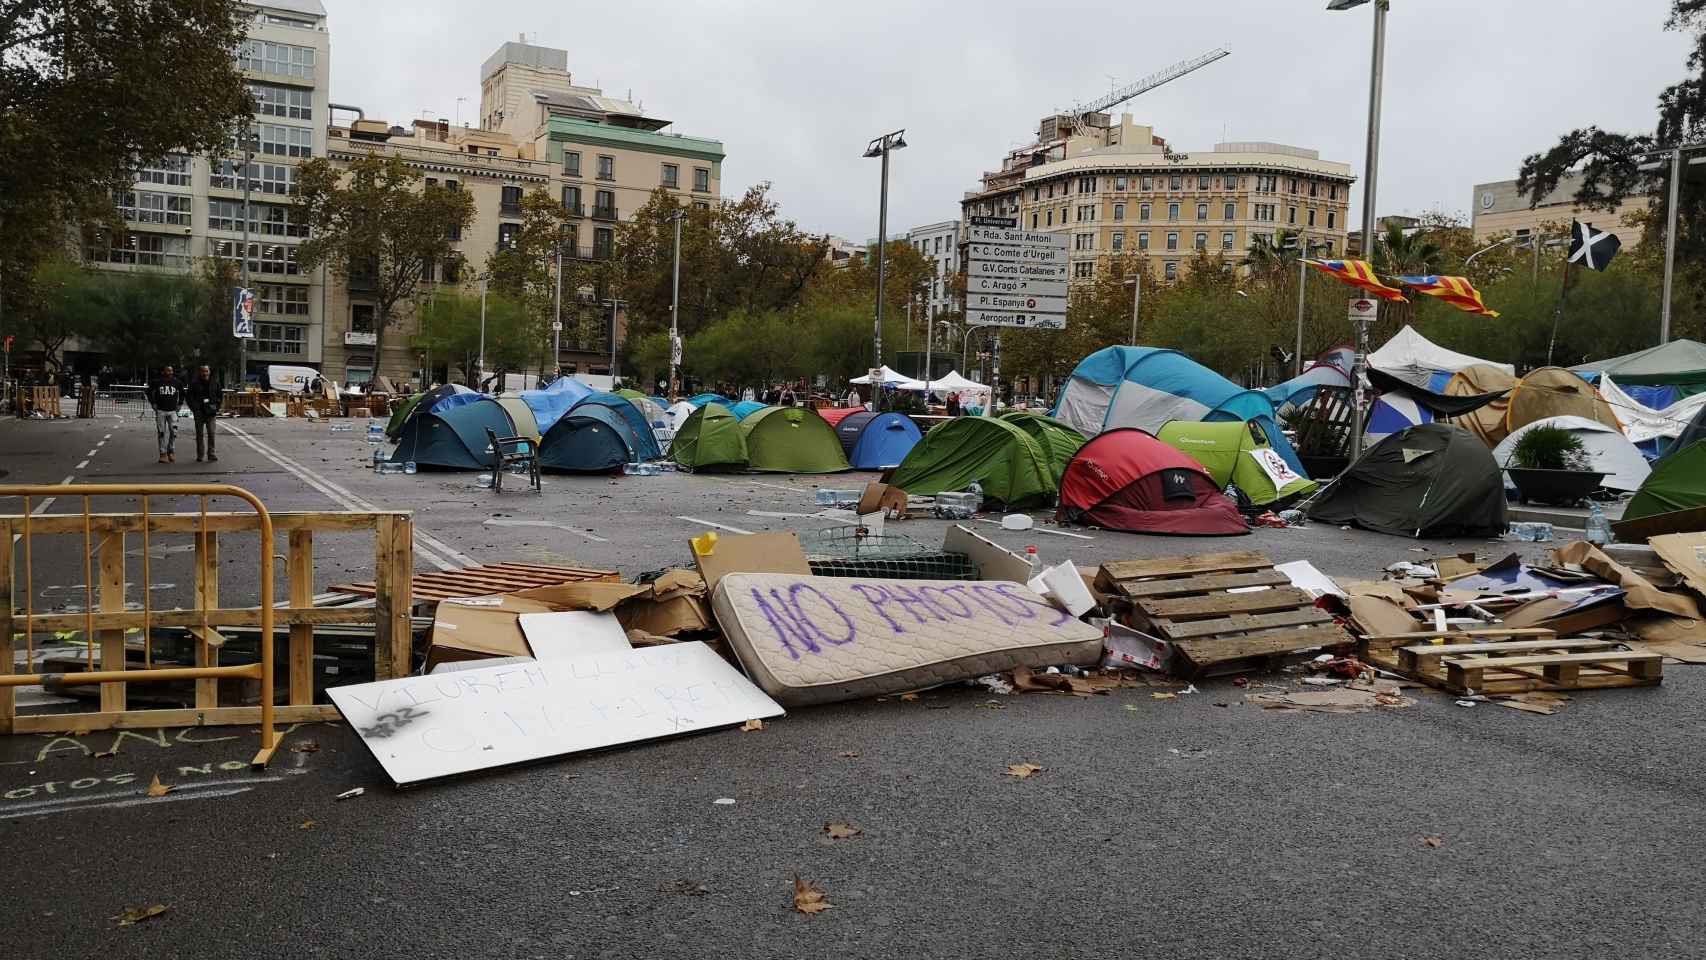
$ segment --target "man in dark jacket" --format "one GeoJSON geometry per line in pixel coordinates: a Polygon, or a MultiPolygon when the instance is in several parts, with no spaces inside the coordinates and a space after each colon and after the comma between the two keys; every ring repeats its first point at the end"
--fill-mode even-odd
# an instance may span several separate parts
{"type": "Polygon", "coordinates": [[[215,421],[222,399],[222,390],[211,376],[209,365],[200,365],[185,390],[185,398],[194,419],[197,456],[197,463],[204,460],[204,433],[205,437],[205,460],[216,463],[218,459],[215,452],[215,421]]]}
{"type": "Polygon", "coordinates": [[[163,368],[160,376],[149,385],[147,394],[150,405],[155,413],[160,463],[173,462],[175,458],[173,450],[177,431],[177,412],[183,403],[184,393],[183,385],[175,376],[173,367],[168,365],[163,368]]]}

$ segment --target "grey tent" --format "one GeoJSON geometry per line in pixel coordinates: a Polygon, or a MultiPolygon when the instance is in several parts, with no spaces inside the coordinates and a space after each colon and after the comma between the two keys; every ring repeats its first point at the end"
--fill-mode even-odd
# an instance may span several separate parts
{"type": "Polygon", "coordinates": [[[1355,462],[1316,499],[1309,509],[1310,519],[1337,524],[1352,524],[1366,529],[1407,537],[1496,536],[1502,534],[1508,525],[1506,501],[1500,472],[1490,450],[1473,434],[1460,427],[1438,422],[1414,426],[1387,436],[1355,462]]]}

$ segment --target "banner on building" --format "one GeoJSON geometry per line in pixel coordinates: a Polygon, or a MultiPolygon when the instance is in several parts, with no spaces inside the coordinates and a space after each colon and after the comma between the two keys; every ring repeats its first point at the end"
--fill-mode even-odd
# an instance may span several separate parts
{"type": "Polygon", "coordinates": [[[233,311],[233,336],[242,339],[251,339],[255,337],[254,317],[256,306],[256,296],[253,288],[234,288],[233,311]]]}

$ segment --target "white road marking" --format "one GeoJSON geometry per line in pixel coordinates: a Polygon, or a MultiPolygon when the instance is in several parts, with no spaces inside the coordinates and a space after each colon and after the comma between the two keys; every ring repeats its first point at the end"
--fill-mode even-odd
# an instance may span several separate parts
{"type": "MultiPolygon", "coordinates": [[[[1061,531],[1047,529],[1041,526],[1034,525],[1030,529],[1021,531],[1008,531],[1016,533],[1029,533],[1034,532],[1067,537],[1084,540],[1095,540],[1091,536],[1061,531]]],[[[978,522],[1000,525],[1000,521],[990,519],[978,518],[978,522]]]]}
{"type": "Polygon", "coordinates": [[[751,534],[753,532],[739,528],[688,516],[677,515],[676,519],[682,520],[688,522],[743,535],[751,534]]]}
{"type": "Polygon", "coordinates": [[[730,483],[738,483],[766,487],[773,489],[782,490],[792,493],[806,493],[811,491],[807,488],[777,484],[742,478],[718,478],[730,483]]]}
{"type": "MultiPolygon", "coordinates": [[[[235,426],[227,425],[225,429],[241,439],[260,454],[299,478],[308,485],[347,509],[356,511],[381,512],[379,508],[333,482],[316,474],[235,426]]],[[[439,569],[447,571],[463,566],[478,566],[478,561],[431,536],[417,524],[415,530],[416,552],[439,569]]]]}
{"type": "Polygon", "coordinates": [[[90,461],[89,459],[84,459],[76,465],[74,469],[79,470],[86,468],[90,461]]]}
{"type": "Polygon", "coordinates": [[[547,521],[522,520],[498,518],[484,520],[484,525],[491,526],[522,527],[540,527],[557,529],[573,533],[593,542],[608,543],[607,539],[582,530],[558,523],[547,521]]]}
{"type": "MultiPolygon", "coordinates": [[[[56,501],[57,497],[47,497],[41,501],[39,505],[31,512],[31,516],[36,516],[43,515],[52,504],[56,501]]],[[[12,542],[14,545],[22,539],[22,533],[15,533],[12,542]]],[[[74,477],[68,476],[61,481],[61,485],[65,485],[70,484],[74,477]]]]}
{"type": "Polygon", "coordinates": [[[59,800],[39,801],[32,806],[23,804],[0,806],[0,820],[11,819],[90,809],[119,808],[234,795],[253,790],[252,784],[262,782],[278,782],[279,777],[248,778],[205,785],[213,789],[196,790],[197,785],[181,785],[162,797],[135,796],[103,801],[99,796],[87,798],[69,796],[59,800]],[[231,786],[232,783],[252,785],[231,786]]]}
{"type": "Polygon", "coordinates": [[[86,457],[93,458],[98,452],[99,445],[98,443],[96,449],[91,449],[86,455],[86,457]]]}
{"type": "Polygon", "coordinates": [[[110,440],[113,434],[109,433],[103,436],[103,442],[110,440]]]}

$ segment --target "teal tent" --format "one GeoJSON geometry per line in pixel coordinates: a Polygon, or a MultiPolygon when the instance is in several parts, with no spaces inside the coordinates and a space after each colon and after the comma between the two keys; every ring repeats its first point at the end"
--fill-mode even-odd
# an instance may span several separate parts
{"type": "Polygon", "coordinates": [[[633,437],[634,452],[638,460],[654,460],[663,456],[645,416],[635,405],[622,395],[606,392],[595,392],[575,403],[568,412],[573,413],[590,406],[602,406],[626,422],[633,437]]]}
{"type": "Polygon", "coordinates": [[[655,458],[657,447],[649,429],[637,431],[627,419],[609,406],[583,402],[559,418],[541,441],[538,461],[542,470],[554,472],[599,473],[619,470],[624,464],[652,458],[645,455],[648,450],[655,458]]]}
{"type": "Polygon", "coordinates": [[[515,428],[509,414],[495,401],[485,396],[474,401],[435,412],[418,412],[404,424],[391,462],[414,462],[420,467],[467,470],[491,469],[492,455],[487,429],[502,437],[515,435],[515,428]]]}

